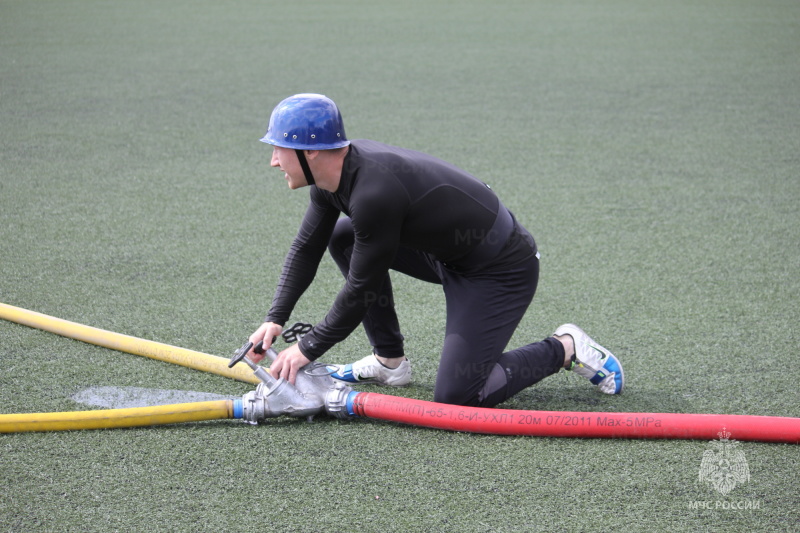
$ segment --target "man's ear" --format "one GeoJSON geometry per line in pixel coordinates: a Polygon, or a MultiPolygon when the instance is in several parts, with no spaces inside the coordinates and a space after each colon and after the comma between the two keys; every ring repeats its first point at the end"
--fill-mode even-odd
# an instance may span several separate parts
{"type": "Polygon", "coordinates": [[[318,150],[305,150],[304,153],[306,157],[307,160],[312,160],[316,158],[319,154],[321,152],[318,150]]]}

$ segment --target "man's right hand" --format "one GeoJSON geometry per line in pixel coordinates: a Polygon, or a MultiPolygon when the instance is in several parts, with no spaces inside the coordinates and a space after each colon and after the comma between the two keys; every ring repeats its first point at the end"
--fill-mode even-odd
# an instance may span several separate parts
{"type": "Polygon", "coordinates": [[[282,326],[271,322],[265,322],[249,337],[249,341],[253,343],[254,346],[261,342],[262,342],[263,353],[257,354],[259,353],[254,353],[252,349],[248,352],[247,357],[255,363],[257,363],[264,359],[266,351],[271,347],[273,341],[282,331],[282,326]]]}

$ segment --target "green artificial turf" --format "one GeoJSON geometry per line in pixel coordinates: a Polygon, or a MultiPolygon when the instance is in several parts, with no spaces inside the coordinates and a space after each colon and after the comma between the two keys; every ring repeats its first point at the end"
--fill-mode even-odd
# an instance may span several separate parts
{"type": "MultiPolygon", "coordinates": [[[[790,0],[557,2],[553,1],[433,2],[410,0],[369,2],[1,1],[0,6],[0,302],[117,332],[228,357],[250,335],[267,311],[282,262],[307,202],[307,192],[288,191],[278,172],[269,168],[270,149],[259,142],[274,104],[296,92],[321,92],[337,100],[350,138],[370,138],[439,155],[486,180],[536,237],[542,254],[542,277],[535,301],[511,343],[516,346],[546,337],[562,322],[575,321],[620,356],[628,387],[621,397],[606,397],[575,376],[555,375],[503,404],[505,408],[580,411],[707,413],[800,416],[796,346],[800,345],[800,4],[790,0]]],[[[363,421],[320,419],[310,423],[281,417],[258,427],[223,421],[134,429],[0,435],[0,531],[703,531],[793,531],[800,520],[799,446],[742,442],[751,478],[724,496],[697,479],[706,441],[591,440],[482,436],[363,421]]],[[[242,395],[253,387],[224,378],[90,345],[0,320],[0,413],[85,410],[71,396],[90,387],[138,387],[242,395]]],[[[369,389],[430,401],[444,323],[444,303],[439,288],[395,275],[396,299],[415,373],[414,385],[400,390],[369,389]]],[[[343,280],[327,256],[314,283],[292,318],[314,322],[322,319],[343,280]]],[[[324,358],[343,363],[364,356],[369,348],[361,329],[324,358]]]]}

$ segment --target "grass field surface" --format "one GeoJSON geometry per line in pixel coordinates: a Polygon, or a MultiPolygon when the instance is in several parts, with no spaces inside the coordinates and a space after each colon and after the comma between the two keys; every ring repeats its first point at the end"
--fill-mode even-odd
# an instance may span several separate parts
{"type": "MultiPolygon", "coordinates": [[[[296,92],[323,92],[340,104],[349,138],[370,138],[439,155],[486,180],[535,237],[543,254],[540,290],[511,344],[516,346],[546,337],[561,323],[574,320],[624,361],[627,383],[622,397],[603,396],[581,379],[561,373],[523,392],[501,407],[519,409],[800,416],[800,304],[800,4],[796,0],[531,2],[344,1],[340,2],[1,0],[0,22],[0,302],[121,333],[228,357],[265,316],[285,253],[308,202],[307,192],[288,191],[280,173],[269,168],[270,149],[258,141],[277,102],[296,92]]],[[[800,522],[800,446],[741,442],[751,478],[724,496],[697,477],[708,442],[523,438],[452,433],[369,421],[279,419],[254,427],[227,421],[120,430],[0,435],[0,531],[448,531],[796,531],[800,522]]],[[[89,387],[138,387],[241,396],[252,387],[228,379],[86,344],[0,320],[0,413],[89,410],[71,398],[89,387]]],[[[439,288],[395,275],[397,306],[416,376],[411,387],[386,393],[431,400],[444,324],[444,302],[439,288]]],[[[292,318],[316,323],[324,316],[343,280],[329,257],[292,318]]],[[[346,363],[366,355],[369,348],[360,329],[323,359],[346,363]]]]}

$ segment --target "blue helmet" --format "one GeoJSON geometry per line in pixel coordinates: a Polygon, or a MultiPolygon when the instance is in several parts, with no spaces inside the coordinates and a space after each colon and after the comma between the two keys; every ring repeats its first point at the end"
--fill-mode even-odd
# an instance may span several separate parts
{"type": "Polygon", "coordinates": [[[335,103],[324,95],[316,94],[298,94],[285,99],[276,106],[271,115],[267,132],[261,141],[271,145],[300,150],[325,150],[345,147],[350,144],[346,137],[341,115],[335,103]]]}

